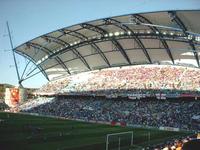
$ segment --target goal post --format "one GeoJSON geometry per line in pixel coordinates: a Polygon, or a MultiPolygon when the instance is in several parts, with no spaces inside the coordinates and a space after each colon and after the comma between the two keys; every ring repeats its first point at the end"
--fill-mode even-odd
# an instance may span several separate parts
{"type": "Polygon", "coordinates": [[[117,133],[107,134],[106,139],[106,150],[109,150],[109,140],[110,138],[115,136],[116,138],[117,136],[117,141],[116,141],[118,144],[118,150],[120,150],[121,146],[121,142],[123,134],[124,135],[130,135],[130,146],[134,145],[133,144],[133,131],[129,131],[125,132],[121,132],[117,133]]]}

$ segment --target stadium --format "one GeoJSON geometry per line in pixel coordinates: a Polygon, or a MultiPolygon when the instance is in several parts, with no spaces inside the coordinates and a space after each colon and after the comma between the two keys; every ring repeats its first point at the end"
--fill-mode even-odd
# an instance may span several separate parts
{"type": "Polygon", "coordinates": [[[200,48],[200,9],[178,9],[170,7],[162,10],[158,9],[148,12],[144,10],[135,13],[125,14],[84,22],[56,30],[42,35],[13,48],[14,60],[16,55],[20,55],[28,61],[20,75],[16,62],[15,64],[19,83],[19,87],[14,87],[7,85],[0,86],[0,94],[2,101],[0,101],[0,149],[11,150],[17,149],[32,150],[38,149],[59,150],[139,150],[196,150],[200,148],[200,64],[199,60],[200,48]],[[38,89],[28,89],[23,86],[23,82],[32,78],[41,72],[49,82],[38,89]]]}

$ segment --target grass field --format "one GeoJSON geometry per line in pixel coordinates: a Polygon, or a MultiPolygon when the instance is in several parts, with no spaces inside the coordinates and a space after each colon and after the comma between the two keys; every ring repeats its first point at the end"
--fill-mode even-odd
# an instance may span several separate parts
{"type": "MultiPolygon", "coordinates": [[[[40,117],[27,115],[6,113],[1,112],[0,115],[1,124],[0,125],[0,150],[56,150],[64,150],[62,149],[71,150],[105,150],[105,143],[106,135],[110,133],[122,132],[127,131],[134,131],[134,139],[133,143],[135,148],[132,147],[132,149],[138,149],[138,147],[143,147],[149,144],[155,144],[160,143],[169,139],[190,134],[185,132],[177,132],[161,131],[154,129],[133,128],[123,127],[115,127],[108,125],[95,124],[68,120],[57,119],[45,117],[40,117]],[[149,139],[149,132],[150,134],[150,142],[149,139]]],[[[129,149],[125,147],[121,149],[129,149]]],[[[115,145],[117,146],[117,142],[115,145]]]]}

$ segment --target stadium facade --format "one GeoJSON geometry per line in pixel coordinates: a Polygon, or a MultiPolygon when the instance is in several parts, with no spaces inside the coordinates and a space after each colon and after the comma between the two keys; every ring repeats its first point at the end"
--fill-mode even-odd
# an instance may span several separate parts
{"type": "MultiPolygon", "coordinates": [[[[161,140],[161,135],[155,130],[179,131],[183,137],[182,129],[188,135],[200,129],[199,122],[200,104],[198,100],[200,96],[200,76],[199,69],[200,32],[199,23],[200,9],[162,9],[151,11],[145,10],[126,15],[110,17],[82,23],[56,30],[33,39],[15,48],[15,52],[25,57],[28,61],[21,76],[19,83],[32,77],[39,73],[43,73],[47,80],[51,80],[34,94],[40,95],[36,99],[32,99],[11,109],[10,112],[16,112],[33,113],[37,115],[54,117],[62,119],[69,119],[94,123],[110,124],[112,126],[118,125],[124,127],[128,126],[130,127],[154,128],[152,136],[154,138],[154,130],[157,139],[161,140]],[[35,64],[35,68],[27,69],[30,63],[35,64]],[[190,133],[184,130],[191,131],[190,133]],[[60,78],[60,80],[53,80],[60,78]]],[[[61,132],[53,137],[58,141],[62,136],[71,138],[76,128],[71,123],[67,133],[61,132]]],[[[182,140],[174,143],[165,146],[182,147],[184,142],[182,140]]],[[[51,139],[53,134],[49,133],[44,136],[46,137],[38,136],[46,142],[51,139]]],[[[156,147],[150,139],[150,130],[148,130],[148,150],[150,143],[156,147]]],[[[26,140],[29,146],[31,144],[33,132],[26,140]]],[[[43,128],[33,127],[28,125],[28,128],[36,129],[40,132],[43,128]]],[[[137,141],[138,135],[134,133],[134,142],[137,141]]],[[[87,136],[93,138],[87,141],[96,140],[94,136],[87,136]]],[[[145,139],[145,132],[139,129],[145,139]]],[[[167,131],[163,137],[166,142],[167,131]]],[[[19,96],[19,94],[14,93],[14,98],[19,96]]],[[[101,127],[100,131],[106,132],[101,127]]],[[[26,124],[22,128],[27,129],[26,124]]],[[[119,138],[119,150],[120,148],[120,136],[119,138]]],[[[81,145],[76,149],[83,148],[81,145]]],[[[86,127],[92,131],[90,126],[86,127]]],[[[89,147],[94,145],[90,143],[89,147]]],[[[113,128],[109,132],[114,131],[113,128]]],[[[82,137],[80,133],[78,137],[82,137]]],[[[100,143],[102,147],[104,143],[100,143]]]]}

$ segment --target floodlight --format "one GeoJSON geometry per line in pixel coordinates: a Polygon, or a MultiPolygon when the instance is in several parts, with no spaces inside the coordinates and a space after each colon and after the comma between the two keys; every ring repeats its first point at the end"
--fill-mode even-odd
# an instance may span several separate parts
{"type": "Polygon", "coordinates": [[[115,36],[119,36],[120,33],[119,32],[115,32],[114,34],[115,36]]]}

